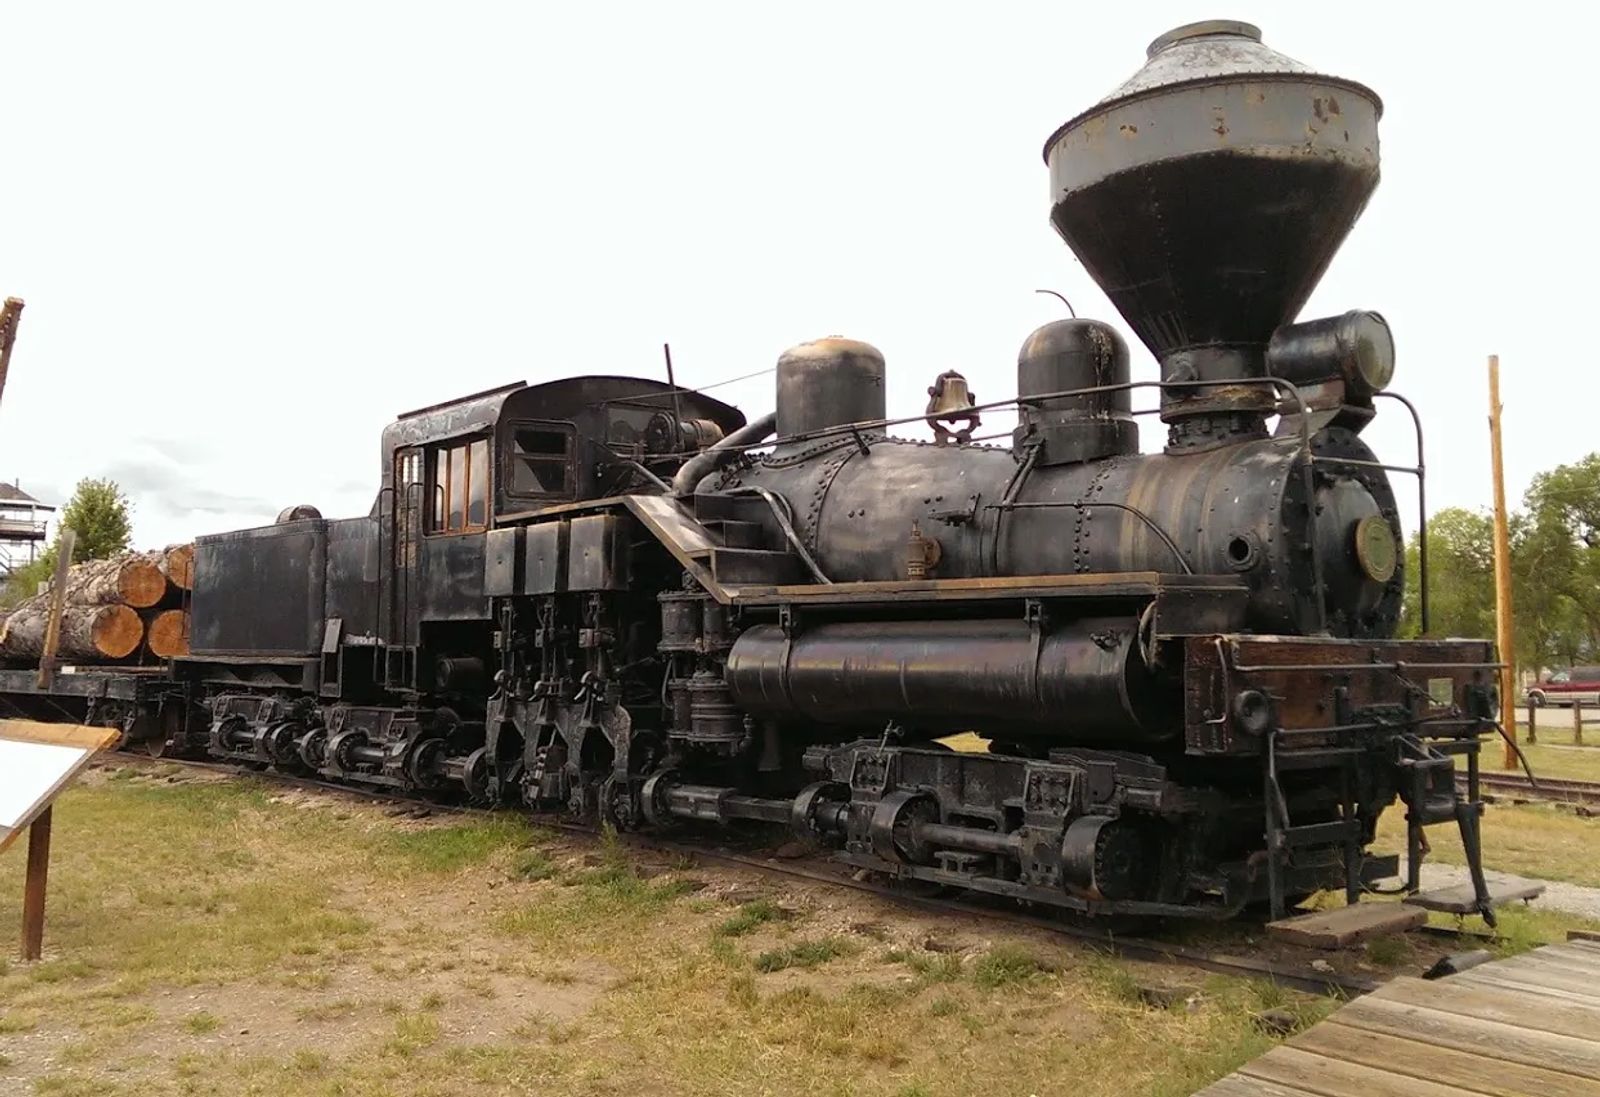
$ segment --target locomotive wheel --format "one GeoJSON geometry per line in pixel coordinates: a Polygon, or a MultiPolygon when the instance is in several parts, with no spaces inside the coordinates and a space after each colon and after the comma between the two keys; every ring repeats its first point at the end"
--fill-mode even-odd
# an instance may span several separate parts
{"type": "Polygon", "coordinates": [[[643,820],[642,809],[632,781],[611,776],[603,782],[600,789],[600,811],[604,820],[611,823],[618,831],[630,831],[638,829],[643,820]]]}
{"type": "Polygon", "coordinates": [[[304,729],[299,725],[291,721],[280,721],[270,725],[258,733],[257,741],[262,750],[271,758],[274,765],[283,768],[294,768],[299,759],[296,748],[296,743],[304,729]]]}
{"type": "Polygon", "coordinates": [[[492,785],[489,769],[488,748],[480,747],[467,756],[462,769],[462,782],[465,788],[470,802],[479,806],[492,806],[496,799],[492,785]]]}
{"type": "Polygon", "coordinates": [[[1062,844],[1062,859],[1065,876],[1071,885],[1095,898],[1113,901],[1137,898],[1144,889],[1144,877],[1151,867],[1149,843],[1140,828],[1123,820],[1102,816],[1082,816],[1069,824],[1062,844]]]}
{"type": "Polygon", "coordinates": [[[297,751],[302,762],[311,770],[320,770],[325,760],[325,752],[327,740],[326,728],[318,727],[306,733],[297,743],[297,751]]]}
{"type": "Polygon", "coordinates": [[[920,824],[938,822],[939,806],[931,796],[920,791],[903,789],[890,792],[877,802],[870,824],[870,838],[874,852],[885,861],[913,864],[926,863],[931,860],[931,853],[917,837],[920,824]]]}
{"type": "Polygon", "coordinates": [[[415,788],[422,789],[430,789],[438,787],[442,783],[436,772],[435,767],[439,759],[444,754],[446,743],[443,738],[427,738],[417,740],[412,746],[405,762],[404,769],[407,777],[415,788]]]}

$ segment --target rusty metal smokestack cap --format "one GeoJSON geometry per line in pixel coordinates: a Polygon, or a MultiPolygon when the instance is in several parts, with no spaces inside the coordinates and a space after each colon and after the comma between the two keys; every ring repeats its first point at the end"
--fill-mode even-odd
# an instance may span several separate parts
{"type": "Polygon", "coordinates": [[[1380,118],[1383,106],[1377,94],[1364,85],[1349,79],[1317,73],[1313,68],[1263,45],[1261,28],[1246,22],[1230,20],[1206,20],[1179,26],[1155,38],[1147,48],[1147,64],[1097,103],[1061,125],[1044,145],[1045,160],[1061,135],[1114,103],[1147,93],[1197,83],[1209,83],[1238,78],[1269,78],[1275,76],[1307,76],[1345,87],[1371,100],[1380,118]]]}
{"type": "MultiPolygon", "coordinates": [[[[1244,22],[1210,21],[1179,27],[1153,40],[1143,67],[1104,99],[1057,129],[1046,146],[1055,227],[1160,363],[1164,380],[1244,381],[1265,377],[1265,348],[1274,330],[1297,315],[1378,183],[1378,97],[1361,83],[1320,73],[1263,45],[1259,29],[1244,22]]],[[[1269,388],[1253,386],[1164,395],[1164,418],[1215,411],[1259,411],[1273,405],[1269,388]]]]}
{"type": "Polygon", "coordinates": [[[1227,20],[1205,20],[1180,26],[1155,38],[1147,48],[1147,57],[1152,58],[1172,45],[1198,38],[1244,38],[1259,42],[1263,39],[1261,31],[1256,25],[1241,21],[1227,20]]]}

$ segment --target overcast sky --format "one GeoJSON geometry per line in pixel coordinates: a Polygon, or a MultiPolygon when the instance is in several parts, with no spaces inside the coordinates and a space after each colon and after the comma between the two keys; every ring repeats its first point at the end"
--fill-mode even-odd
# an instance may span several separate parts
{"type": "MultiPolygon", "coordinates": [[[[1232,4],[472,4],[79,4],[12,0],[1,25],[0,291],[28,302],[0,413],[0,475],[57,502],[80,476],[114,476],[134,499],[136,540],[148,546],[268,520],[286,504],[313,503],[330,516],[365,512],[377,487],[379,430],[399,411],[507,382],[594,372],[661,376],[660,343],[670,340],[681,381],[696,386],[771,366],[786,345],[835,332],[875,343],[888,358],[891,412],[918,413],[938,372],[959,368],[983,400],[1014,394],[1015,352],[1030,330],[1062,313],[1037,287],[1060,289],[1084,313],[1125,325],[1049,226],[1045,137],[1140,67],[1148,41],[1176,24],[1218,16],[1258,22],[1269,46],[1320,69],[1366,82],[1384,98],[1382,184],[1302,318],[1373,307],[1390,318],[1400,352],[1395,387],[1419,403],[1429,426],[1430,506],[1488,504],[1485,355],[1503,359],[1508,488],[1515,500],[1533,473],[1597,449],[1593,324],[1597,296],[1590,70],[1563,58],[1592,44],[1600,19],[1588,5],[1232,4]]],[[[1410,462],[1410,427],[1390,414],[1367,432],[1387,460],[1410,462]]],[[[771,407],[770,375],[716,390],[754,416],[771,407]]],[[[1155,362],[1132,338],[1136,377],[1154,378],[1155,362]]]]}

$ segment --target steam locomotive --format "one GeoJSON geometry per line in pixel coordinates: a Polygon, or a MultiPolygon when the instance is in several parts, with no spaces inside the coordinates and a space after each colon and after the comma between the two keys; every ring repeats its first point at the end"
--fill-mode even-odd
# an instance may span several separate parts
{"type": "MultiPolygon", "coordinates": [[[[1361,439],[1394,373],[1394,341],[1377,312],[1292,322],[1378,182],[1378,96],[1269,50],[1249,24],[1207,21],[1161,35],[1132,79],[1057,130],[1045,145],[1056,228],[1160,364],[1160,381],[1132,381],[1127,343],[1113,326],[1085,318],[1047,323],[1021,345],[1015,401],[976,405],[959,373],[936,378],[924,416],[888,420],[883,356],[866,343],[831,337],[791,349],[777,360],[775,411],[754,420],[704,394],[641,378],[589,376],[497,389],[403,415],[382,434],[381,486],[370,514],[335,521],[292,507],[273,525],[197,539],[191,651],[161,676],[58,675],[49,706],[121,726],[155,753],[188,752],[361,784],[569,812],[629,829],[758,822],[788,828],[866,870],[1093,914],[1224,918],[1262,902],[1276,912],[1317,889],[1359,890],[1398,867],[1367,852],[1379,814],[1399,798],[1408,812],[1412,889],[1428,824],[1458,826],[1472,857],[1481,907],[1476,781],[1458,793],[1456,758],[1475,776],[1480,737],[1494,727],[1496,654],[1483,640],[1394,640],[1406,575],[1400,519],[1385,465],[1361,439]],[[1169,439],[1162,453],[1139,453],[1134,394],[1156,396],[1169,439]],[[980,415],[1014,406],[1020,423],[1007,446],[972,441],[980,415]],[[950,749],[956,732],[977,732],[987,751],[950,749]],[[895,433],[908,423],[932,427],[931,441],[895,433]]],[[[13,671],[0,680],[9,707],[38,714],[45,702],[13,671]]]]}

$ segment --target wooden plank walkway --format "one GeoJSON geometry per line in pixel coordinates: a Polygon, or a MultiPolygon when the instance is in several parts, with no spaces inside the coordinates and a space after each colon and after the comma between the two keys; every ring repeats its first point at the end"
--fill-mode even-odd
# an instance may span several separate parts
{"type": "Polygon", "coordinates": [[[1399,977],[1371,994],[1343,1005],[1328,1018],[1203,1090],[1195,1097],[1443,1097],[1462,1094],[1508,1097],[1600,1097],[1600,942],[1568,941],[1435,981],[1399,977]]]}

